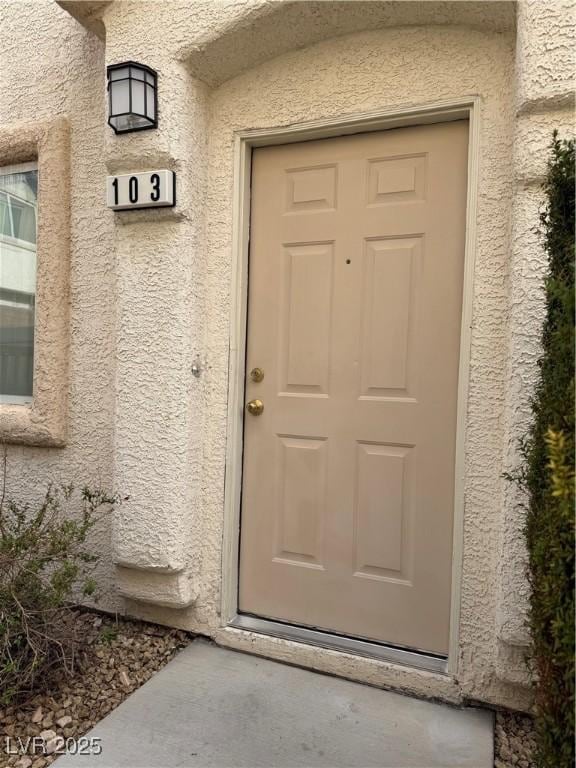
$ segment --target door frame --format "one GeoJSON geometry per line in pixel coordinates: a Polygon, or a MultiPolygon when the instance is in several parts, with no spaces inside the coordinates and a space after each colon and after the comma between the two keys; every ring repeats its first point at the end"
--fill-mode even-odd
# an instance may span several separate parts
{"type": "Polygon", "coordinates": [[[476,237],[476,225],[480,132],[480,97],[471,96],[452,100],[445,100],[419,106],[399,107],[264,129],[248,129],[235,132],[232,240],[232,268],[227,430],[222,567],[222,594],[221,615],[222,625],[332,648],[354,654],[375,657],[389,661],[453,676],[457,674],[458,659],[463,545],[465,452],[476,237]],[[241,489],[242,484],[245,366],[247,323],[249,232],[251,196],[251,157],[253,148],[411,126],[448,122],[461,119],[469,120],[469,136],[465,250],[457,406],[454,497],[453,550],[449,646],[447,659],[311,630],[238,614],[239,552],[241,489]]]}

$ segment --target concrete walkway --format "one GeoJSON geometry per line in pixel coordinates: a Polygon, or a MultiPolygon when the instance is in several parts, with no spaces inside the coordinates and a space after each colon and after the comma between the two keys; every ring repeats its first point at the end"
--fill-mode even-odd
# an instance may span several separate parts
{"type": "Polygon", "coordinates": [[[61,757],[55,764],[59,768],[77,766],[147,768],[241,768],[288,768],[320,766],[327,768],[451,768],[493,768],[493,716],[487,711],[475,709],[463,710],[419,700],[224,649],[198,639],[96,726],[89,736],[101,738],[102,755],[61,757]]]}

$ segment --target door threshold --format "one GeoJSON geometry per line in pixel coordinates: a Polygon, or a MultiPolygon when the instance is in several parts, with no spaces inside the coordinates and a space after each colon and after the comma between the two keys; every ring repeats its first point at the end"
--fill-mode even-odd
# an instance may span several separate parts
{"type": "Polygon", "coordinates": [[[447,675],[447,658],[413,650],[408,650],[384,644],[339,635],[328,632],[298,626],[244,614],[238,614],[229,622],[229,626],[235,628],[329,649],[380,660],[442,674],[447,675]]]}

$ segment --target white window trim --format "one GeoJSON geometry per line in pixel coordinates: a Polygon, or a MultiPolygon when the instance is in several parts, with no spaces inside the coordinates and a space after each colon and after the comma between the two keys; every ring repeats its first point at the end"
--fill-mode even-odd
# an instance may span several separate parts
{"type": "Polygon", "coordinates": [[[0,176],[7,175],[11,175],[15,173],[21,173],[33,170],[38,170],[38,161],[30,161],[32,162],[19,163],[15,164],[3,165],[0,168],[0,176]]]}
{"type": "Polygon", "coordinates": [[[13,245],[23,249],[35,252],[37,250],[36,246],[28,241],[22,240],[18,238],[14,238],[10,236],[0,235],[0,242],[4,242],[9,245],[13,245]]]}
{"type": "MultiPolygon", "coordinates": [[[[16,164],[6,165],[0,167],[0,176],[11,175],[17,173],[24,173],[30,171],[34,171],[38,172],[38,163],[35,161],[16,164]]],[[[3,235],[0,235],[0,239],[14,245],[30,250],[37,251],[37,245],[21,239],[3,235]]],[[[38,201],[37,199],[36,212],[36,225],[38,226],[37,218],[38,212],[38,201]]],[[[5,193],[20,200],[22,199],[11,193],[5,193]]],[[[28,201],[22,200],[24,204],[32,205],[28,201]]]]}
{"type": "MultiPolygon", "coordinates": [[[[36,252],[37,248],[37,244],[30,241],[15,237],[11,235],[0,233],[0,242],[5,242],[9,245],[13,245],[23,249],[36,252]]],[[[35,212],[36,226],[37,224],[37,204],[35,206],[30,202],[18,197],[18,196],[4,190],[0,190],[9,200],[11,198],[17,200],[25,206],[35,208],[35,212]]],[[[11,228],[13,232],[13,220],[12,207],[10,204],[8,208],[11,224],[11,228]]],[[[0,175],[8,175],[6,174],[0,174],[0,175]]]]}
{"type": "MultiPolygon", "coordinates": [[[[38,172],[38,162],[26,162],[23,163],[0,166],[0,176],[11,175],[17,173],[24,173],[30,171],[34,171],[38,172]]],[[[4,404],[20,406],[28,406],[33,402],[34,394],[25,396],[12,395],[0,393],[0,404],[4,404]]],[[[32,244],[28,241],[20,240],[22,239],[1,235],[0,240],[9,244],[37,253],[37,244],[32,244]]],[[[38,207],[38,201],[37,199],[36,212],[36,225],[37,227],[38,207]]],[[[34,340],[36,337],[36,322],[34,322],[34,340]]],[[[32,356],[36,355],[35,342],[32,356]]],[[[31,205],[27,200],[23,202],[31,205]]],[[[8,196],[12,193],[6,193],[8,196]]],[[[17,197],[15,194],[11,196],[17,197]]],[[[10,209],[10,216],[12,215],[10,209]]]]}
{"type": "Polygon", "coordinates": [[[33,401],[33,396],[4,395],[0,394],[0,404],[21,405],[30,405],[33,401]]]}

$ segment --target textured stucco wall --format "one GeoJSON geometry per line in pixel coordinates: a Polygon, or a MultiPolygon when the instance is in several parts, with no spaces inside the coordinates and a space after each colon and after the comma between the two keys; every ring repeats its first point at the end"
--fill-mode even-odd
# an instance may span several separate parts
{"type": "MultiPolygon", "coordinates": [[[[54,309],[66,316],[70,304],[69,320],[68,382],[64,382],[67,398],[67,434],[65,448],[48,448],[13,445],[8,447],[8,495],[30,501],[40,498],[49,481],[101,484],[110,487],[112,480],[113,381],[114,361],[115,289],[109,215],[101,203],[105,172],[102,160],[104,125],[103,71],[104,45],[55,4],[46,0],[25,3],[8,1],[0,3],[0,124],[5,131],[18,124],[36,124],[66,115],[70,125],[70,143],[71,179],[69,297],[57,293],[51,297],[54,309]]],[[[111,608],[120,606],[113,587],[114,576],[110,555],[110,520],[101,522],[92,539],[93,547],[102,557],[97,569],[103,602],[111,608]]]]}
{"type": "MultiPolygon", "coordinates": [[[[527,397],[533,380],[541,309],[537,294],[544,261],[532,232],[549,129],[559,120],[570,125],[570,3],[525,0],[518,11],[518,42],[515,54],[511,3],[374,3],[365,17],[370,31],[358,31],[358,13],[342,14],[340,5],[321,3],[317,14],[339,9],[330,23],[312,27],[288,4],[253,0],[90,3],[89,27],[106,37],[104,43],[50,1],[2,4],[1,120],[30,120],[67,113],[71,122],[72,158],[69,442],[63,450],[11,448],[10,482],[13,495],[32,496],[47,479],[99,480],[131,496],[94,541],[104,555],[101,571],[105,607],[210,634],[222,643],[377,684],[457,701],[463,696],[516,707],[529,706],[523,660],[525,567],[516,497],[501,479],[502,469],[514,465],[516,439],[526,421],[527,397]],[[228,383],[234,131],[471,95],[481,97],[481,156],[466,453],[464,545],[460,661],[456,680],[221,627],[221,571],[228,383]],[[127,59],[141,60],[159,71],[160,119],[158,130],[116,137],[105,125],[104,94],[105,65],[127,59]],[[103,204],[105,174],[157,167],[173,168],[178,173],[178,205],[172,210],[111,214],[103,204]],[[446,25],[417,27],[419,16],[435,5],[446,25]],[[308,35],[333,38],[272,59],[273,52],[306,44],[308,35]],[[232,57],[220,62],[221,40],[228,41],[232,57]],[[247,71],[212,90],[208,87],[243,69],[247,71]],[[199,380],[190,374],[196,360],[203,369],[199,380]],[[543,26],[552,28],[552,40],[546,41],[543,26]]],[[[82,5],[69,0],[65,4],[82,17],[82,5]]]]}
{"type": "MultiPolygon", "coordinates": [[[[537,362],[540,352],[540,334],[544,308],[543,281],[546,259],[537,230],[543,199],[542,188],[552,135],[555,128],[563,138],[574,134],[574,100],[576,45],[576,7],[573,0],[522,0],[518,6],[515,78],[514,188],[508,284],[507,357],[503,470],[513,474],[520,462],[519,441],[525,433],[530,420],[530,400],[537,371],[537,362]]],[[[500,679],[514,683],[526,683],[528,679],[525,660],[529,639],[525,622],[529,591],[525,575],[526,551],[523,534],[525,500],[516,486],[504,480],[502,490],[502,533],[499,552],[498,575],[496,670],[500,679]]]]}
{"type": "Polygon", "coordinates": [[[576,9],[574,0],[521,0],[518,4],[518,27],[516,81],[516,104],[519,114],[529,112],[547,112],[559,107],[574,107],[574,80],[576,55],[575,42],[576,9]]]}

